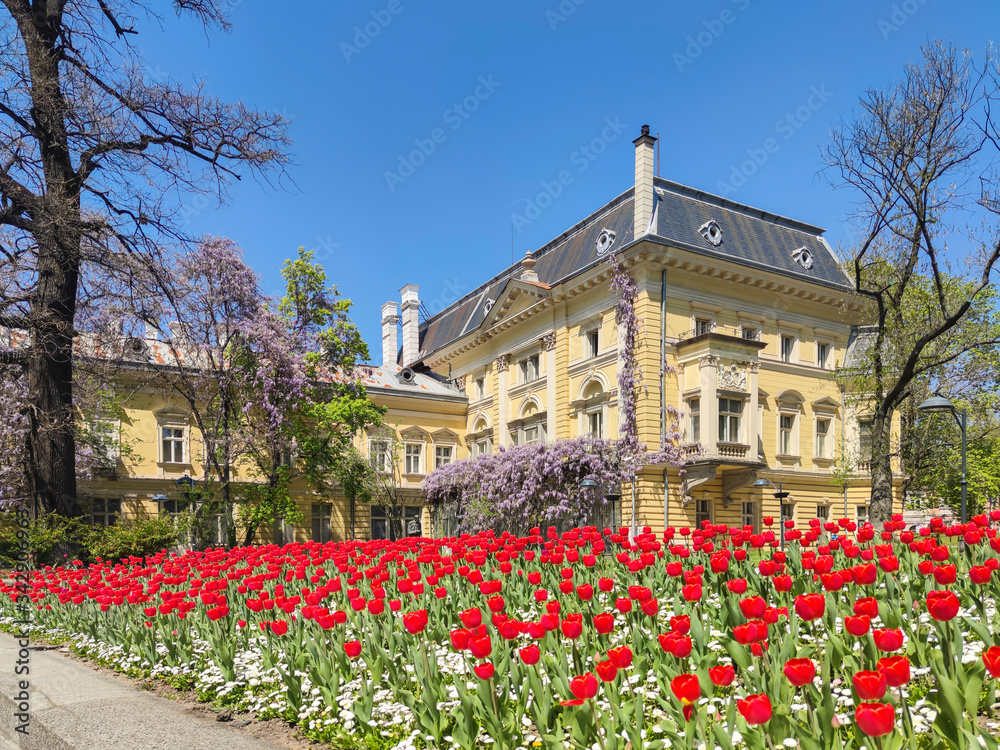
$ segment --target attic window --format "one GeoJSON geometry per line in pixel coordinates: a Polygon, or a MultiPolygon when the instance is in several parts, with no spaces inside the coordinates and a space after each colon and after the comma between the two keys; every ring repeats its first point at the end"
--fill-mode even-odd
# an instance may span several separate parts
{"type": "Polygon", "coordinates": [[[722,242],[722,231],[721,227],[716,220],[711,219],[701,226],[699,230],[703,237],[714,246],[719,246],[722,242]]]}
{"type": "Polygon", "coordinates": [[[616,237],[616,233],[604,227],[601,232],[595,243],[595,247],[598,254],[601,255],[605,254],[613,245],[616,237]]]}
{"type": "Polygon", "coordinates": [[[803,269],[808,270],[812,268],[814,260],[811,252],[806,247],[802,247],[792,252],[792,257],[803,269]]]}

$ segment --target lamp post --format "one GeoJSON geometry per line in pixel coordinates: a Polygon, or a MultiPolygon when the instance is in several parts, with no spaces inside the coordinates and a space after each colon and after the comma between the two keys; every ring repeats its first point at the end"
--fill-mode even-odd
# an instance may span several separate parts
{"type": "Polygon", "coordinates": [[[784,552],[785,544],[785,529],[783,513],[784,500],[792,493],[782,491],[782,483],[781,479],[776,487],[770,479],[762,478],[755,481],[752,486],[761,488],[769,486],[775,490],[774,497],[779,500],[779,514],[780,532],[781,548],[784,552]]]}
{"type": "MultiPolygon", "coordinates": [[[[614,524],[615,509],[616,505],[621,500],[621,493],[619,488],[613,487],[609,490],[598,480],[591,478],[585,478],[580,483],[579,487],[586,490],[595,489],[599,489],[604,496],[605,500],[612,502],[612,524],[614,524]]],[[[630,528],[630,540],[635,537],[630,528]]]]}
{"type": "Polygon", "coordinates": [[[961,522],[964,526],[967,520],[967,412],[965,408],[961,408],[961,419],[957,415],[958,410],[950,400],[940,395],[936,395],[921,403],[918,407],[918,411],[929,414],[950,412],[956,420],[961,429],[962,440],[961,445],[961,477],[960,481],[961,495],[961,522]]]}

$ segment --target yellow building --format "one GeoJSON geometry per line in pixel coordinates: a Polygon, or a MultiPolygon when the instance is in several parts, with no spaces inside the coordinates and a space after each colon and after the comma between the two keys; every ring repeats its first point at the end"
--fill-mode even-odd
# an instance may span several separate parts
{"type": "MultiPolygon", "coordinates": [[[[420,491],[421,480],[436,466],[514,445],[584,436],[617,438],[620,424],[617,381],[621,344],[615,321],[617,297],[609,288],[612,254],[638,285],[636,306],[643,333],[636,350],[642,378],[637,407],[638,438],[654,449],[670,430],[671,408],[683,414],[679,426],[689,463],[682,469],[653,465],[640,467],[634,489],[628,487],[620,509],[623,523],[641,528],[690,527],[705,521],[760,528],[763,516],[790,519],[803,527],[810,518],[865,518],[870,490],[865,461],[866,423],[830,375],[850,355],[857,302],[821,229],[654,176],[654,139],[645,126],[635,144],[635,184],[570,229],[435,315],[422,319],[418,285],[403,286],[400,300],[382,306],[382,365],[366,369],[365,384],[374,403],[387,407],[391,434],[359,435],[359,446],[381,464],[387,438],[400,446],[396,475],[408,507],[399,523],[405,532],[438,533],[446,520],[425,507],[420,491]],[[775,487],[754,487],[759,479],[768,479],[775,487]],[[780,503],[774,496],[776,487],[788,495],[780,503]]],[[[140,390],[128,399],[121,434],[138,445],[133,457],[117,459],[115,476],[97,476],[86,489],[103,521],[110,508],[131,512],[176,509],[179,478],[204,476],[196,430],[184,407],[140,390]]],[[[295,529],[281,524],[258,535],[264,541],[364,539],[392,534],[383,510],[354,503],[336,492],[319,493],[298,478],[291,490],[307,521],[295,529]]]]}

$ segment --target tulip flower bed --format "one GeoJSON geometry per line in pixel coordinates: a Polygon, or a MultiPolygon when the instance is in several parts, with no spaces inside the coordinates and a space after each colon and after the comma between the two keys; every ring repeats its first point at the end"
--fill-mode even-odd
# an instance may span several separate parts
{"type": "MultiPolygon", "coordinates": [[[[29,575],[33,628],[45,635],[72,638],[77,649],[130,672],[158,675],[197,690],[204,700],[294,722],[309,736],[344,747],[453,748],[737,748],[997,748],[992,715],[997,706],[1000,539],[984,515],[961,528],[936,522],[914,534],[896,520],[878,530],[846,521],[787,532],[783,552],[769,518],[764,533],[715,525],[635,537],[589,528],[517,538],[484,533],[457,538],[291,545],[218,550],[40,570],[29,575]]],[[[5,584],[0,612],[13,625],[17,592],[5,584]]]]}

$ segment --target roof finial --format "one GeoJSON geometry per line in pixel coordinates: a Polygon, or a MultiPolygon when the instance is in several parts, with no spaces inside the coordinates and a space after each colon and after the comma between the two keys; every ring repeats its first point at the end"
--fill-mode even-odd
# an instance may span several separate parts
{"type": "Polygon", "coordinates": [[[522,261],[522,271],[519,280],[533,282],[539,282],[538,274],[533,270],[537,262],[532,256],[529,250],[522,261]]]}

